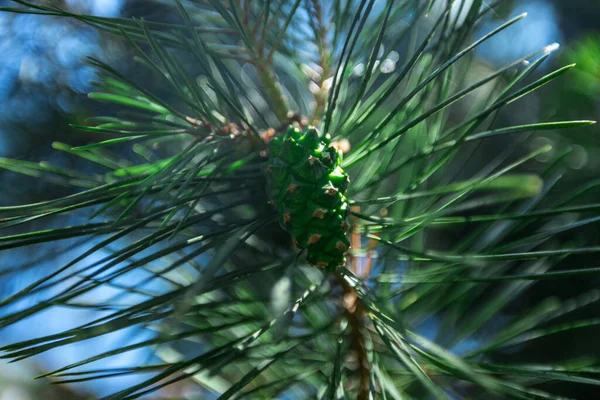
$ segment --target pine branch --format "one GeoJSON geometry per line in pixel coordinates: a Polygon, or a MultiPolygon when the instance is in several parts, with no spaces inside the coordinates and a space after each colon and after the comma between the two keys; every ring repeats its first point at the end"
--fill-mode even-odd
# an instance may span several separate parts
{"type": "Polygon", "coordinates": [[[316,103],[310,122],[313,125],[319,125],[324,115],[326,102],[329,92],[329,81],[332,77],[331,65],[333,52],[329,45],[330,25],[325,19],[325,12],[321,0],[310,0],[310,4],[307,0],[307,10],[310,16],[309,23],[314,34],[314,38],[318,51],[318,59],[317,64],[320,68],[319,74],[318,89],[314,94],[316,103]]]}
{"type": "MultiPolygon", "coordinates": [[[[584,261],[600,252],[592,232],[600,219],[594,196],[600,184],[568,170],[569,148],[556,152],[533,141],[537,134],[589,129],[593,121],[577,120],[510,123],[506,108],[561,78],[573,65],[536,75],[557,46],[548,46],[492,71],[473,51],[524,18],[523,14],[474,39],[478,24],[497,17],[484,2],[387,1],[381,8],[373,1],[269,0],[257,3],[248,0],[176,2],[165,7],[173,22],[97,17],[19,0],[4,11],[74,19],[121,39],[154,82],[146,82],[93,58],[89,63],[100,72],[90,99],[106,103],[109,115],[93,117],[71,126],[98,139],[71,145],[56,142],[52,147],[90,169],[2,158],[0,168],[63,187],[69,194],[36,203],[0,207],[0,251],[37,251],[66,240],[79,246],[0,299],[0,326],[9,327],[57,307],[95,312],[94,317],[62,331],[35,334],[4,345],[1,357],[16,361],[134,327],[143,334],[122,345],[100,349],[42,375],[66,383],[146,374],[107,398],[137,399],[182,381],[195,382],[200,397],[277,398],[291,394],[304,398],[556,398],[548,382],[598,385],[598,360],[558,358],[538,364],[512,362],[523,350],[565,334],[574,340],[600,324],[595,315],[582,315],[600,300],[595,290],[560,300],[553,296],[515,313],[511,306],[529,295],[533,283],[592,280],[600,270],[584,261]],[[141,349],[152,351],[153,359],[145,364],[105,368],[100,362],[141,349]],[[114,293],[100,300],[92,296],[103,287],[114,293]],[[573,176],[586,182],[579,189],[567,185],[573,176]],[[323,125],[323,133],[306,123],[323,125]]],[[[12,278],[46,260],[41,259],[0,271],[1,277],[12,278]]]]}

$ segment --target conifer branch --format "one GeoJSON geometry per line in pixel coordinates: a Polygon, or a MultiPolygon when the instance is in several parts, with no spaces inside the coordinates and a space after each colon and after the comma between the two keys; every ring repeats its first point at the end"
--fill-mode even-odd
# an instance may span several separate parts
{"type": "Polygon", "coordinates": [[[356,358],[357,367],[356,374],[358,377],[357,400],[369,400],[370,374],[371,367],[369,361],[365,342],[362,331],[365,323],[365,309],[355,289],[350,286],[342,276],[335,275],[343,289],[343,305],[350,330],[350,347],[356,358]]]}
{"type": "MultiPolygon", "coordinates": [[[[371,367],[363,334],[366,320],[365,318],[365,308],[355,289],[346,281],[342,275],[336,274],[337,279],[342,288],[342,301],[348,323],[350,330],[350,347],[356,358],[357,367],[356,374],[358,377],[357,400],[369,400],[370,380],[370,373],[371,367]]],[[[354,249],[361,249],[361,237],[359,228],[357,224],[359,218],[353,218],[351,238],[351,244],[354,249]]],[[[351,269],[354,274],[362,278],[368,278],[368,272],[363,271],[363,266],[359,257],[352,256],[351,261],[351,269]]],[[[354,212],[360,212],[360,207],[353,207],[354,212]]]]}
{"type": "MultiPolygon", "coordinates": [[[[16,361],[125,329],[141,328],[154,335],[88,354],[41,376],[70,383],[137,374],[152,374],[118,390],[111,398],[135,399],[185,379],[197,382],[201,398],[321,398],[325,399],[432,398],[556,398],[549,383],[600,384],[598,359],[545,361],[537,365],[497,361],[497,351],[519,348],[506,357],[520,356],[519,349],[559,333],[577,340],[581,329],[600,325],[599,318],[578,319],[578,310],[600,301],[595,287],[564,301],[553,298],[513,315],[504,312],[535,282],[578,278],[582,282],[598,275],[600,268],[577,264],[600,253],[593,230],[600,219],[595,198],[600,182],[591,180],[579,189],[561,186],[571,148],[553,154],[546,145],[524,157],[516,151],[539,132],[584,129],[594,121],[561,121],[497,127],[504,108],[563,75],[573,65],[527,80],[557,46],[548,46],[484,76],[470,69],[479,61],[473,50],[523,18],[519,16],[481,37],[475,28],[490,11],[481,0],[445,2],[412,0],[379,2],[372,0],[305,0],[299,13],[300,0],[214,0],[161,2],[181,24],[82,15],[17,0],[21,8],[0,8],[4,11],[69,17],[124,39],[132,54],[157,81],[146,82],[96,60],[89,60],[101,73],[89,98],[113,105],[114,113],[70,125],[84,132],[111,136],[91,143],[53,144],[54,149],[78,160],[77,168],[0,157],[0,168],[73,190],[36,203],[0,206],[0,251],[39,251],[65,240],[76,240],[82,247],[61,255],[66,259],[0,298],[0,327],[8,327],[60,306],[102,312],[81,325],[49,334],[40,332],[0,348],[0,357],[16,361]],[[81,370],[84,366],[139,349],[153,349],[158,360],[149,365],[81,370]],[[474,157],[481,143],[507,139],[519,134],[513,144],[486,161],[487,153],[474,157]],[[275,67],[307,64],[319,66],[310,77],[312,98],[299,71],[275,67]],[[252,64],[258,84],[247,81],[241,64],[252,64]],[[433,319],[435,343],[425,338],[423,325],[433,319]],[[92,296],[103,286],[117,292],[105,299],[92,296]],[[335,139],[305,125],[322,123],[335,139]],[[132,150],[108,151],[105,146],[126,146],[135,140],[132,150]],[[470,351],[461,354],[456,348],[467,343],[470,351]],[[289,113],[288,101],[300,108],[289,113]],[[141,279],[128,279],[139,270],[141,279]]],[[[0,271],[6,280],[34,267],[27,263],[0,271]]]]}
{"type": "Polygon", "coordinates": [[[310,123],[312,125],[319,125],[324,115],[327,98],[329,94],[332,62],[332,50],[329,41],[329,33],[330,25],[325,19],[323,5],[321,0],[310,0],[311,4],[307,5],[310,17],[309,22],[313,30],[315,43],[318,50],[318,58],[317,63],[321,69],[318,83],[318,89],[313,93],[315,97],[315,108],[310,123]]]}
{"type": "MultiPolygon", "coordinates": [[[[266,52],[266,32],[268,21],[269,9],[261,10],[260,17],[265,14],[263,26],[263,32],[261,36],[257,38],[256,31],[260,21],[258,21],[251,27],[250,18],[251,9],[249,0],[243,3],[238,0],[235,7],[243,9],[243,16],[241,22],[242,29],[249,42],[248,51],[251,62],[255,67],[269,103],[273,112],[280,122],[287,122],[289,112],[287,101],[281,89],[281,85],[278,80],[273,70],[272,57],[278,41],[267,54],[266,52]]],[[[282,38],[286,30],[281,30],[280,37],[282,38]]]]}
{"type": "Polygon", "coordinates": [[[281,87],[273,71],[271,63],[262,56],[254,59],[254,62],[262,84],[270,104],[274,113],[280,122],[284,122],[288,119],[289,111],[286,99],[282,92],[281,87]]]}

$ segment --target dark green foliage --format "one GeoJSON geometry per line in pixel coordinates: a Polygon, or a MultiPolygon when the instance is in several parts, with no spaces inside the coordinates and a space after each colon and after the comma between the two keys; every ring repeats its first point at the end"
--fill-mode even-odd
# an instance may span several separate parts
{"type": "Polygon", "coordinates": [[[345,195],[350,178],[341,167],[342,152],[329,144],[329,137],[321,138],[317,129],[310,126],[303,131],[291,125],[283,137],[274,137],[269,144],[269,161],[266,169],[268,193],[277,210],[281,226],[291,235],[296,246],[307,251],[307,259],[310,264],[326,269],[331,273],[339,266],[345,264],[345,254],[350,244],[346,234],[349,227],[347,220],[348,204],[345,195]]]}

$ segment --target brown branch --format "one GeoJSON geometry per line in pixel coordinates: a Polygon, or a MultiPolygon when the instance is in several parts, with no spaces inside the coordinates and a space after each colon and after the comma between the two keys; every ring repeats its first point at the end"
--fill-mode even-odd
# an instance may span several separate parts
{"type": "MultiPolygon", "coordinates": [[[[250,129],[250,127],[244,123],[240,124],[229,122],[222,126],[218,127],[214,125],[204,118],[198,119],[192,117],[186,116],[186,121],[196,129],[205,129],[207,134],[203,139],[207,141],[213,140],[216,137],[229,137],[230,139],[234,139],[242,137],[247,137],[259,142],[264,148],[264,144],[258,135],[250,129]]],[[[189,133],[193,134],[195,133],[191,132],[189,133]]]]}
{"type": "Polygon", "coordinates": [[[275,114],[280,122],[287,121],[289,110],[287,105],[287,101],[282,92],[281,87],[275,76],[270,64],[270,62],[261,57],[262,58],[256,60],[255,65],[259,75],[261,83],[262,84],[275,114]]]}
{"type": "Polygon", "coordinates": [[[343,303],[350,330],[350,348],[356,355],[358,367],[356,373],[358,376],[357,400],[369,400],[370,376],[370,365],[368,358],[367,350],[361,328],[364,324],[365,309],[355,290],[346,282],[342,276],[336,275],[339,282],[343,289],[343,303]]]}
{"type": "MultiPolygon", "coordinates": [[[[340,274],[335,275],[343,290],[343,305],[345,310],[345,314],[349,324],[351,340],[350,345],[351,350],[356,354],[358,367],[356,373],[358,377],[357,400],[368,400],[370,387],[370,364],[363,334],[361,331],[365,324],[366,309],[363,304],[354,288],[348,284],[340,274]]],[[[353,248],[357,249],[361,248],[361,240],[360,231],[356,223],[357,218],[354,217],[352,223],[353,227],[351,235],[351,244],[353,248]]],[[[357,257],[351,257],[351,269],[353,273],[360,277],[365,276],[362,270],[362,264],[357,257]]],[[[360,212],[360,207],[354,205],[353,212],[360,212]]]]}
{"type": "MultiPolygon", "coordinates": [[[[257,48],[253,49],[247,46],[250,59],[244,57],[241,61],[248,62],[254,65],[257,71],[261,83],[264,89],[267,100],[277,118],[281,122],[287,121],[289,110],[287,105],[287,101],[281,89],[281,86],[277,80],[273,70],[270,55],[265,55],[265,50],[264,48],[265,40],[264,36],[256,41],[256,35],[252,34],[247,36],[257,48]]],[[[250,1],[246,1],[242,4],[241,0],[237,0],[237,8],[242,10],[244,14],[241,22],[243,30],[248,34],[253,32],[258,24],[252,27],[249,20],[250,6],[250,1]]],[[[267,22],[265,19],[265,26],[267,22]]],[[[229,54],[228,57],[232,58],[229,54]]]]}

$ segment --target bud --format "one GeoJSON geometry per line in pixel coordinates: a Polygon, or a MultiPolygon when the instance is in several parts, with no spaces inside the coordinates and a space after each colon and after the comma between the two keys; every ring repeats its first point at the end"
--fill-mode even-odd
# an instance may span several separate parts
{"type": "Polygon", "coordinates": [[[269,157],[265,172],[267,179],[267,191],[279,215],[279,223],[291,236],[296,247],[307,250],[307,261],[312,265],[324,268],[330,273],[345,263],[345,254],[351,245],[346,235],[349,225],[346,220],[347,200],[344,194],[349,181],[348,175],[341,167],[342,151],[331,146],[328,137],[322,137],[315,127],[309,126],[301,130],[291,125],[283,137],[273,137],[269,143],[269,157]]]}

